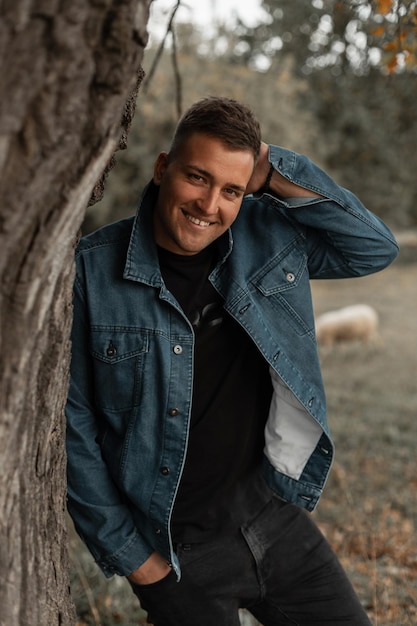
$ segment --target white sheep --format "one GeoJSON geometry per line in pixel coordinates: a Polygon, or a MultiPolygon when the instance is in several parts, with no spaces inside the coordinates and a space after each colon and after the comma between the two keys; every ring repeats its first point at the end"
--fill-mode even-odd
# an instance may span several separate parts
{"type": "Polygon", "coordinates": [[[318,316],[315,323],[316,327],[316,335],[318,343],[324,346],[331,346],[338,342],[359,340],[366,341],[377,339],[378,335],[378,315],[374,308],[365,304],[357,304],[324,313],[318,316]]]}

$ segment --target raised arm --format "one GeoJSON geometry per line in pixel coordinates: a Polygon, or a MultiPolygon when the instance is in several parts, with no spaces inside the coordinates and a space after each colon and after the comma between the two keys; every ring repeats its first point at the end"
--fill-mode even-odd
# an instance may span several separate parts
{"type": "Polygon", "coordinates": [[[301,197],[317,198],[321,197],[319,194],[303,187],[292,182],[283,176],[274,166],[269,160],[269,147],[267,143],[262,142],[260,151],[260,155],[253,173],[246,190],[246,193],[251,194],[261,191],[265,188],[266,180],[269,191],[275,195],[282,198],[301,197]]]}
{"type": "Polygon", "coordinates": [[[260,156],[251,179],[246,190],[248,194],[254,194],[252,201],[270,202],[271,206],[285,211],[290,219],[298,223],[305,233],[309,255],[309,273],[312,278],[334,278],[366,275],[381,270],[392,262],[398,254],[398,246],[392,233],[382,220],[366,208],[352,192],[340,186],[325,172],[305,156],[278,146],[262,143],[260,156]]]}

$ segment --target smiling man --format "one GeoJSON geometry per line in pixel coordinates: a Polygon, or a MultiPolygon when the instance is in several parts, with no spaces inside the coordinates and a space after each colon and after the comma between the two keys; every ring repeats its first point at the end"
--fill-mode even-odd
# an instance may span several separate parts
{"type": "Polygon", "coordinates": [[[231,225],[237,217],[246,189],[253,172],[257,155],[252,151],[231,149],[219,139],[200,132],[195,132],[185,142],[182,149],[171,154],[160,153],[155,165],[154,181],[160,188],[154,214],[154,226],[155,238],[158,245],[177,254],[192,255],[200,251],[222,235],[231,225]]]}
{"type": "Polygon", "coordinates": [[[126,576],[154,626],[238,626],[238,609],[245,606],[264,626],[293,625],[369,626],[370,622],[337,559],[306,511],[315,509],[333,460],[333,446],[326,420],[325,398],[319,366],[309,279],[360,276],[384,269],[397,255],[397,245],[389,229],[350,192],[342,188],[306,157],[262,141],[258,121],[244,104],[225,98],[206,98],[192,106],[179,122],[170,150],[159,155],[136,216],[108,226],[84,238],[78,247],[74,302],[73,351],[68,407],[68,503],[76,528],[105,574],[126,576]]]}

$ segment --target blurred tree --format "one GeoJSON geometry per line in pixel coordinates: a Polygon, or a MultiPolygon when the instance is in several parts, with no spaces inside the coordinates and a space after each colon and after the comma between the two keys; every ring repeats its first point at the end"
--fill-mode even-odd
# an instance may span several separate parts
{"type": "Polygon", "coordinates": [[[298,72],[308,72],[325,67],[339,68],[345,73],[349,70],[356,74],[368,73],[372,67],[378,66],[389,72],[404,69],[417,70],[417,0],[300,0],[296,3],[291,0],[263,0],[262,4],[267,16],[263,24],[250,28],[240,21],[236,31],[236,41],[230,52],[236,57],[260,66],[268,66],[268,60],[280,50],[293,54],[297,61],[298,72]]]}
{"type": "Polygon", "coordinates": [[[340,76],[336,79],[327,72],[316,72],[309,77],[310,88],[303,104],[311,109],[322,139],[315,147],[323,162],[341,184],[354,190],[366,205],[398,229],[417,228],[417,188],[416,184],[417,154],[415,148],[415,139],[417,135],[417,110],[415,106],[417,95],[417,84],[405,73],[386,77],[375,69],[365,76],[340,76]]]}
{"type": "Polygon", "coordinates": [[[381,64],[389,73],[404,69],[409,69],[413,71],[417,70],[417,2],[413,0],[375,0],[365,4],[369,5],[370,15],[368,33],[368,45],[374,44],[382,51],[381,64]]]}
{"type": "Polygon", "coordinates": [[[1,172],[0,239],[0,554],[0,624],[10,626],[70,626],[76,621],[70,597],[66,547],[64,413],[67,390],[74,244],[90,195],[100,196],[101,184],[96,184],[113,152],[125,142],[141,76],[140,65],[146,40],[149,0],[78,0],[63,2],[2,2],[1,44],[0,168],[1,172]]]}

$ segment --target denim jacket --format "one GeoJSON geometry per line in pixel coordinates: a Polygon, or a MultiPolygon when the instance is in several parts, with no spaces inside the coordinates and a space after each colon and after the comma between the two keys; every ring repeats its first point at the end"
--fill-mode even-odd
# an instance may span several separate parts
{"type": "MultiPolygon", "coordinates": [[[[156,550],[180,573],[170,534],[170,517],[185,459],[192,397],[194,337],[192,327],[162,280],[153,234],[152,211],[157,188],[152,183],[146,188],[137,216],[109,225],[82,239],[77,249],[71,378],[67,409],[68,505],[77,529],[105,574],[127,575],[137,568],[156,550]]],[[[269,364],[274,390],[265,435],[263,474],[270,488],[281,498],[313,511],[321,494],[333,457],[333,446],[326,420],[326,406],[315,337],[310,279],[357,277],[381,270],[396,257],[398,249],[392,234],[353,194],[339,186],[306,157],[276,146],[269,146],[269,160],[280,173],[289,180],[324,197],[287,201],[266,193],[245,196],[236,221],[220,240],[221,256],[209,279],[224,299],[224,307],[250,335],[269,364]]]]}

